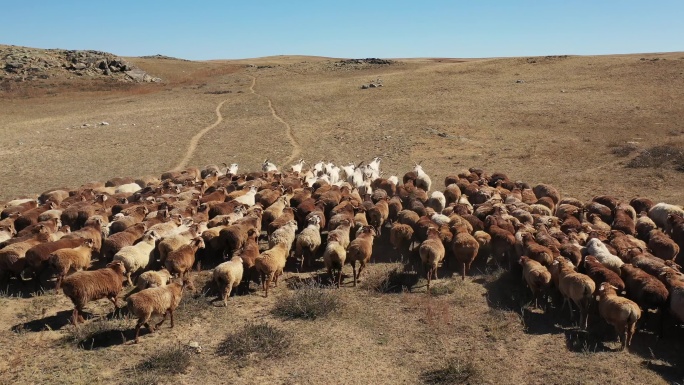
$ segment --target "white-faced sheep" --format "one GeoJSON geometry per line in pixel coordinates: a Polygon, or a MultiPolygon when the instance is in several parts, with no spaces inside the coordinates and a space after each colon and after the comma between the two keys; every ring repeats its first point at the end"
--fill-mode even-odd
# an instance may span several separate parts
{"type": "Polygon", "coordinates": [[[351,242],[347,252],[347,260],[352,265],[353,271],[354,286],[355,286],[361,273],[370,259],[372,254],[373,242],[376,235],[375,229],[371,226],[363,226],[359,231],[355,239],[351,242]],[[356,266],[356,261],[360,262],[360,266],[357,275],[356,266]]]}
{"type": "Polygon", "coordinates": [[[631,345],[631,341],[633,336],[636,331],[636,324],[641,316],[641,311],[638,305],[629,299],[617,295],[617,288],[605,282],[598,288],[599,300],[599,312],[601,316],[606,322],[614,327],[618,335],[621,345],[622,350],[631,345]]]}
{"type": "Polygon", "coordinates": [[[258,188],[255,186],[253,186],[249,188],[249,189],[245,194],[237,197],[232,200],[239,203],[249,207],[254,206],[256,202],[255,196],[257,192],[258,188]]]}
{"type": "Polygon", "coordinates": [[[70,298],[74,305],[72,320],[75,326],[79,322],[84,322],[83,309],[88,302],[101,299],[106,297],[118,308],[116,299],[122,288],[123,275],[126,272],[124,264],[120,261],[115,261],[109,264],[105,268],[92,271],[79,271],[65,278],[62,283],[62,289],[65,295],[70,298]]]}
{"type": "Polygon", "coordinates": [[[132,295],[127,298],[127,306],[130,313],[138,319],[135,330],[135,343],[139,343],[139,333],[142,326],[144,325],[152,332],[159,328],[166,319],[167,314],[170,314],[171,322],[170,328],[174,328],[174,321],[173,312],[178,306],[182,298],[184,287],[192,288],[189,280],[184,280],[182,284],[177,282],[173,282],[165,286],[146,289],[132,295]],[[149,326],[150,317],[155,316],[163,315],[162,321],[153,326],[149,326]]]}
{"type": "Polygon", "coordinates": [[[227,302],[233,288],[239,287],[243,277],[244,272],[243,259],[239,256],[234,256],[230,261],[224,262],[215,267],[213,271],[213,280],[217,285],[221,293],[224,304],[226,307],[228,303],[227,302]]]}
{"type": "Polygon", "coordinates": [[[267,172],[271,172],[278,171],[278,170],[277,166],[273,163],[268,160],[270,159],[267,159],[263,162],[262,167],[262,171],[266,173],[267,172]]]}
{"type": "Polygon", "coordinates": [[[153,254],[158,236],[153,230],[144,236],[141,241],[134,245],[130,246],[126,246],[122,248],[114,255],[113,260],[122,262],[126,271],[126,278],[129,285],[133,285],[131,275],[150,266],[153,260],[153,254]]]}
{"type": "Polygon", "coordinates": [[[320,216],[312,216],[309,220],[309,225],[296,237],[296,257],[302,258],[301,259],[300,269],[303,269],[305,264],[310,268],[318,250],[321,245],[320,224],[320,216]]]}
{"type": "Polygon", "coordinates": [[[93,240],[89,238],[87,239],[83,239],[81,245],[75,248],[67,248],[57,250],[50,255],[50,264],[53,270],[57,274],[57,278],[55,290],[59,291],[62,281],[70,271],[78,271],[90,268],[93,246],[93,240]]]}
{"type": "Polygon", "coordinates": [[[205,248],[204,240],[200,237],[196,237],[188,244],[184,245],[168,254],[165,263],[167,269],[173,276],[178,275],[181,279],[185,277],[188,271],[191,269],[195,262],[195,256],[198,250],[205,248]]]}

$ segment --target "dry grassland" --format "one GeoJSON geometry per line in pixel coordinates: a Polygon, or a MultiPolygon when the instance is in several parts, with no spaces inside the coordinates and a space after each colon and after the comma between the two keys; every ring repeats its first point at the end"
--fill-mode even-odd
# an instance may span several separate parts
{"type": "MultiPolygon", "coordinates": [[[[237,161],[243,170],[255,170],[266,157],[280,164],[299,146],[303,159],[356,163],[380,155],[385,174],[402,174],[420,160],[438,188],[445,175],[474,165],[532,183],[553,183],[563,194],[585,199],[607,192],[626,199],[640,195],[679,204],[684,203],[683,178],[676,153],[684,148],[684,53],[587,57],[552,57],[473,60],[405,59],[388,66],[335,66],[336,58],[278,57],[238,61],[187,62],[174,60],[129,58],[138,66],[165,81],[161,85],[97,87],[58,82],[43,90],[0,94],[0,199],[31,196],[47,189],[122,176],[157,175],[174,167],[184,157],[191,137],[217,120],[215,109],[220,102],[223,121],[200,138],[188,165],[237,161]],[[359,86],[381,78],[382,88],[361,90],[359,86]],[[644,150],[668,145],[674,156],[644,150]],[[285,126],[274,114],[291,126],[294,143],[285,136],[285,126]]],[[[350,268],[344,288],[308,287],[335,296],[331,313],[312,319],[289,318],[273,312],[279,302],[296,294],[310,274],[285,273],[289,285],[280,285],[267,300],[259,290],[231,298],[228,308],[214,306],[215,292],[208,284],[209,270],[195,273],[197,292],[187,293],[177,313],[176,328],[142,336],[140,345],[131,345],[133,321],[111,311],[107,300],[87,307],[102,320],[90,321],[90,329],[75,330],[67,324],[72,304],[61,294],[3,292],[0,302],[0,383],[147,384],[159,383],[280,384],[519,384],[684,383],[682,330],[670,327],[664,340],[647,331],[637,333],[631,353],[613,351],[618,347],[611,329],[594,318],[589,333],[578,332],[566,313],[550,307],[546,312],[528,307],[531,297],[517,277],[479,265],[465,282],[443,270],[432,294],[425,293],[425,280],[400,269],[395,251],[377,248],[372,265],[359,288],[350,287],[350,268]],[[237,357],[224,347],[245,340],[252,349],[237,357]],[[193,340],[203,347],[200,354],[185,346],[193,340]]]]}

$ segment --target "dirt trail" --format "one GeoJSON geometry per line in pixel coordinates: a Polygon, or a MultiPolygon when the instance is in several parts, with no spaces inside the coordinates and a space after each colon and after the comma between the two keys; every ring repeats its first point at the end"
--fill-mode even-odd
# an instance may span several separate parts
{"type": "Polygon", "coordinates": [[[286,129],[285,132],[293,148],[291,153],[282,163],[283,166],[287,165],[295,159],[301,152],[301,146],[293,135],[291,126],[279,116],[273,106],[273,104],[270,98],[264,95],[257,93],[254,89],[256,82],[256,77],[249,75],[252,79],[252,84],[250,88],[251,93],[263,97],[267,99],[269,108],[274,119],[275,119],[284,125],[286,129]]]}
{"type": "Polygon", "coordinates": [[[177,171],[185,168],[193,155],[197,147],[199,141],[204,135],[223,121],[223,117],[220,110],[223,105],[231,99],[225,99],[218,104],[215,110],[217,116],[217,120],[212,124],[206,127],[200,131],[191,138],[189,146],[183,158],[173,170],[177,171]]]}

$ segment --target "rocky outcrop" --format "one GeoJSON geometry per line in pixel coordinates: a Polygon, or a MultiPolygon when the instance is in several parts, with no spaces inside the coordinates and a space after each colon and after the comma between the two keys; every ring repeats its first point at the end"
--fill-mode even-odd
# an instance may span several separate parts
{"type": "Polygon", "coordinates": [[[0,79],[20,81],[29,81],[37,79],[45,79],[67,75],[99,77],[105,77],[127,82],[161,82],[160,78],[153,77],[124,59],[110,53],[98,51],[86,50],[39,49],[15,46],[0,45],[0,79]]]}

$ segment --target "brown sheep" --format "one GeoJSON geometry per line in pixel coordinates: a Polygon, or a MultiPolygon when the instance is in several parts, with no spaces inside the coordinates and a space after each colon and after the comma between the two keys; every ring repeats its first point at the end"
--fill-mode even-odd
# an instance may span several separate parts
{"type": "Polygon", "coordinates": [[[180,248],[169,253],[166,259],[165,264],[166,269],[173,275],[178,275],[181,279],[185,278],[187,272],[191,269],[195,262],[195,256],[198,250],[205,248],[204,241],[201,237],[197,237],[190,244],[181,246],[180,248]]]}
{"type": "Polygon", "coordinates": [[[354,286],[355,286],[361,273],[370,259],[372,254],[373,242],[376,232],[372,226],[363,226],[360,232],[352,242],[351,242],[347,252],[347,260],[352,265],[353,271],[354,286]],[[360,266],[357,275],[356,266],[356,261],[360,262],[360,266]]]}
{"type": "MultiPolygon", "coordinates": [[[[255,267],[255,262],[260,253],[259,249],[258,240],[259,232],[254,228],[248,229],[247,239],[237,255],[242,258],[244,276],[243,283],[248,290],[249,284],[254,277],[255,267]]],[[[228,259],[231,257],[227,255],[223,259],[228,259]]]]}
{"type": "Polygon", "coordinates": [[[84,322],[83,309],[88,302],[104,298],[108,298],[118,310],[116,299],[122,288],[123,276],[125,272],[125,268],[122,262],[117,261],[108,264],[105,268],[92,271],[79,271],[65,278],[62,284],[62,289],[65,295],[70,298],[75,307],[72,316],[72,321],[75,326],[79,322],[84,322]]]}
{"type": "Polygon", "coordinates": [[[519,261],[523,268],[523,276],[535,299],[535,307],[538,307],[538,297],[549,289],[551,281],[551,274],[545,266],[536,261],[524,256],[522,256],[519,261]]]}
{"type": "Polygon", "coordinates": [[[545,266],[550,266],[554,259],[554,255],[551,249],[547,247],[541,245],[535,241],[533,236],[528,233],[524,233],[522,237],[523,239],[523,246],[524,254],[545,266]]]}
{"type": "Polygon", "coordinates": [[[377,231],[378,235],[381,235],[382,228],[385,222],[389,216],[388,198],[383,198],[376,203],[373,207],[369,209],[366,213],[367,220],[369,225],[373,226],[377,231]]]}
{"type": "MultiPolygon", "coordinates": [[[[658,309],[662,321],[663,312],[667,307],[669,292],[663,283],[655,277],[636,267],[631,264],[624,264],[621,268],[621,276],[624,280],[627,291],[628,297],[634,300],[643,310],[658,309]]],[[[662,326],[659,331],[662,335],[662,326]]]]}
{"type": "Polygon", "coordinates": [[[141,222],[130,227],[121,232],[112,235],[108,237],[103,241],[101,254],[107,261],[111,261],[116,253],[123,247],[132,245],[139,239],[140,239],[147,230],[147,226],[145,223],[141,222]]]}
{"type": "Polygon", "coordinates": [[[94,243],[92,239],[88,238],[84,238],[81,245],[75,248],[66,248],[57,250],[51,254],[49,262],[54,272],[57,273],[57,278],[55,290],[58,292],[61,284],[64,278],[71,270],[78,271],[86,269],[90,267],[94,243]]]}
{"type": "MultiPolygon", "coordinates": [[[[580,311],[580,327],[586,330],[588,323],[588,311],[592,300],[592,296],[595,290],[595,283],[589,276],[576,272],[573,265],[568,261],[561,257],[557,257],[552,264],[549,270],[556,285],[564,298],[564,304],[570,300],[576,304],[580,311]]],[[[572,304],[569,303],[570,315],[572,320],[572,304]]]]}
{"type": "Polygon", "coordinates": [[[420,244],[419,251],[420,256],[427,279],[427,287],[429,291],[432,278],[438,279],[437,270],[440,262],[444,259],[445,253],[445,248],[440,238],[440,234],[438,229],[434,227],[430,227],[427,231],[427,239],[420,244]]]}
{"type": "Polygon", "coordinates": [[[637,213],[646,212],[648,212],[655,204],[655,202],[650,199],[641,197],[637,197],[632,199],[629,204],[634,208],[637,213]]]}
{"type": "Polygon", "coordinates": [[[272,281],[277,288],[277,285],[279,276],[283,274],[283,270],[285,266],[289,251],[290,246],[283,243],[278,243],[273,247],[261,253],[255,261],[255,266],[256,270],[261,276],[262,287],[265,293],[265,297],[268,297],[268,292],[272,281]]]}
{"type": "Polygon", "coordinates": [[[626,298],[618,296],[616,292],[619,289],[605,282],[600,285],[598,290],[599,298],[599,312],[601,316],[606,322],[614,327],[618,335],[621,345],[622,350],[631,345],[631,341],[633,336],[636,331],[636,324],[641,316],[641,311],[638,305],[632,301],[626,298]]]}
{"type": "Polygon", "coordinates": [[[661,259],[674,261],[679,253],[680,249],[677,243],[660,230],[654,229],[649,234],[648,248],[651,250],[652,254],[661,259]]]}
{"type": "Polygon", "coordinates": [[[166,319],[167,313],[170,314],[171,322],[170,328],[174,328],[174,321],[173,312],[178,306],[182,298],[184,288],[193,288],[188,280],[183,280],[182,284],[175,282],[165,286],[146,289],[132,295],[127,298],[127,306],[131,314],[135,316],[138,320],[136,327],[135,343],[139,343],[139,333],[142,326],[144,325],[152,332],[159,328],[166,319]],[[162,320],[152,327],[148,323],[153,315],[163,315],[162,320]]]}
{"type": "Polygon", "coordinates": [[[636,233],[635,221],[626,210],[620,209],[616,209],[614,212],[614,218],[611,227],[613,230],[617,230],[621,231],[626,234],[631,235],[635,235],[636,233]]]}
{"type": "Polygon", "coordinates": [[[36,280],[36,285],[42,273],[48,268],[50,255],[57,250],[64,248],[75,248],[83,244],[83,238],[76,238],[74,239],[60,239],[56,241],[42,243],[34,246],[27,250],[25,256],[26,268],[26,272],[31,274],[36,280]]]}
{"type": "Polygon", "coordinates": [[[593,279],[597,286],[598,286],[605,282],[617,288],[621,292],[625,290],[625,284],[624,282],[617,273],[601,264],[593,255],[587,255],[584,260],[584,269],[587,275],[593,279]]]}
{"type": "Polygon", "coordinates": [[[400,255],[404,258],[410,259],[410,250],[413,240],[414,231],[412,227],[408,225],[396,222],[393,225],[390,232],[390,242],[394,248],[394,249],[398,250],[400,255]]]}
{"type": "Polygon", "coordinates": [[[461,265],[461,272],[462,280],[464,280],[466,275],[469,271],[472,263],[477,256],[479,251],[480,245],[477,239],[470,235],[466,226],[462,224],[460,225],[456,225],[451,228],[454,234],[454,236],[451,242],[451,246],[454,258],[457,263],[461,265]]]}
{"type": "Polygon", "coordinates": [[[532,190],[537,199],[544,197],[548,197],[552,200],[555,205],[560,201],[560,195],[557,189],[551,185],[545,184],[537,184],[532,190]]]}

